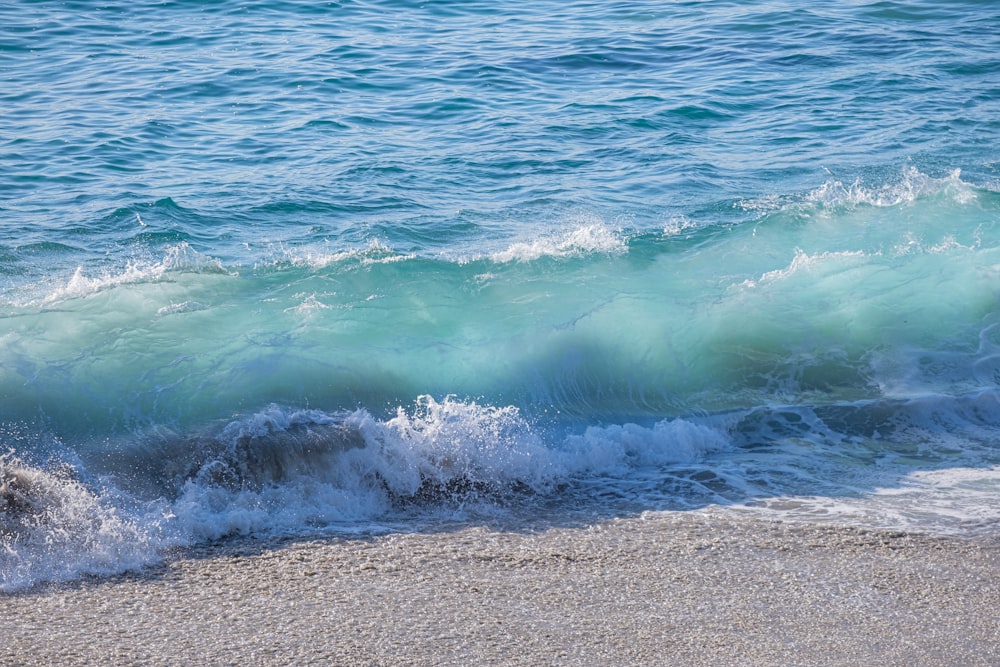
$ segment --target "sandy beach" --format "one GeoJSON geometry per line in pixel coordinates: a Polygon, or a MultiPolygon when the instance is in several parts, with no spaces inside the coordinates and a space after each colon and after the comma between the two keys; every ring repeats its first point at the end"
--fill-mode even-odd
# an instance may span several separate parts
{"type": "Polygon", "coordinates": [[[1,665],[279,665],[302,664],[383,665],[1000,665],[1000,549],[996,544],[849,528],[765,522],[709,512],[689,514],[653,514],[587,526],[511,532],[480,527],[359,539],[330,538],[308,541],[244,541],[182,553],[143,574],[49,586],[3,598],[1,665]]]}

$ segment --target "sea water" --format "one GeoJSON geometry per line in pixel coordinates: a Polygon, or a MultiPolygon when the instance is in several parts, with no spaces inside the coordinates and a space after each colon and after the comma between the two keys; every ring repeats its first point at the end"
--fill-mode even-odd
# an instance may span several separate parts
{"type": "Polygon", "coordinates": [[[171,547],[242,535],[425,530],[453,521],[575,521],[712,507],[787,520],[827,521],[964,536],[1000,535],[1000,12],[985,1],[774,2],[408,1],[190,0],[112,2],[11,0],[0,7],[0,514],[0,589],[142,567],[171,547]]]}

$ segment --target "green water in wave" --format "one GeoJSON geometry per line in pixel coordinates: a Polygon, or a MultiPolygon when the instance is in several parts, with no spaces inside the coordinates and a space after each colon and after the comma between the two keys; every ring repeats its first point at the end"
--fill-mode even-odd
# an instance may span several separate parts
{"type": "Polygon", "coordinates": [[[996,193],[971,188],[955,177],[923,182],[927,195],[897,186],[896,201],[875,201],[878,190],[832,193],[835,183],[790,202],[744,202],[744,206],[776,207],[754,222],[725,227],[691,226],[631,237],[596,223],[509,247],[491,256],[443,259],[403,255],[378,245],[356,252],[333,252],[322,244],[250,266],[228,266],[169,241],[164,259],[101,275],[83,274],[34,301],[5,307],[0,388],[9,418],[51,420],[52,424],[99,432],[162,423],[184,427],[257,409],[271,402],[333,410],[366,408],[380,414],[423,394],[456,396],[523,408],[528,414],[557,413],[590,419],[678,415],[774,403],[811,403],[969,391],[995,383],[996,307],[1000,286],[996,193]]]}

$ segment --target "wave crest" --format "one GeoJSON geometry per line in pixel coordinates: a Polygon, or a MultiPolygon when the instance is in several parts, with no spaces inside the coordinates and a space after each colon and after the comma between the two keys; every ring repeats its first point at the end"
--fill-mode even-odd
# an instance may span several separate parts
{"type": "Polygon", "coordinates": [[[82,267],[78,267],[66,284],[51,291],[41,301],[46,304],[82,297],[120,285],[155,282],[165,279],[168,274],[177,273],[222,274],[231,275],[219,260],[200,253],[192,248],[186,241],[167,248],[163,257],[157,261],[129,261],[122,270],[114,271],[106,271],[96,276],[88,276],[82,267]]]}
{"type": "Polygon", "coordinates": [[[599,253],[614,254],[625,252],[628,245],[620,232],[612,229],[601,221],[591,221],[560,233],[542,237],[531,241],[514,243],[504,250],[491,254],[490,259],[496,263],[529,262],[545,257],[563,258],[568,257],[576,257],[599,253]]]}
{"type": "Polygon", "coordinates": [[[165,544],[154,518],[138,521],[121,516],[111,497],[94,492],[75,479],[66,467],[51,473],[26,464],[15,457],[3,456],[0,460],[0,591],[18,590],[40,581],[60,581],[88,574],[105,575],[139,568],[158,558],[158,550],[165,544]]]}
{"type": "Polygon", "coordinates": [[[889,208],[910,205],[922,198],[931,197],[945,197],[961,205],[967,205],[977,200],[977,191],[975,186],[962,180],[960,169],[955,169],[944,177],[933,177],[912,166],[903,170],[897,178],[873,185],[859,178],[847,183],[836,178],[830,178],[818,187],[801,195],[774,195],[756,198],[739,200],[735,206],[745,211],[760,214],[766,214],[784,210],[816,209],[822,210],[864,207],[889,208]]]}

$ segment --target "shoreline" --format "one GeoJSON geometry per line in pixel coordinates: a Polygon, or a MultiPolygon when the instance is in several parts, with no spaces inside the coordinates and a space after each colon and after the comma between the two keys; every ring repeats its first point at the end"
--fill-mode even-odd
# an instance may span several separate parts
{"type": "Polygon", "coordinates": [[[580,527],[510,532],[481,527],[358,538],[329,537],[300,540],[243,540],[189,550],[144,573],[46,586],[3,596],[0,665],[87,664],[128,665],[207,664],[463,665],[467,664],[680,665],[995,665],[1000,663],[1000,544],[840,526],[774,522],[706,511],[650,514],[580,527]]]}

